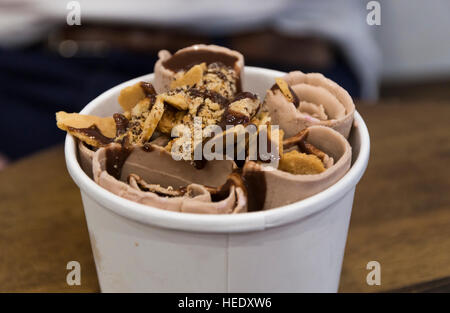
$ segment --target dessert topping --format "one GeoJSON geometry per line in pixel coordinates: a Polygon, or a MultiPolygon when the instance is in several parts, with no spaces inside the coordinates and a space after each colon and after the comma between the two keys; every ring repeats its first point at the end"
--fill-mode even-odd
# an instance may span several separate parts
{"type": "Polygon", "coordinates": [[[297,96],[290,86],[289,86],[287,82],[281,78],[276,78],[275,80],[276,84],[272,87],[272,91],[273,90],[279,89],[284,96],[285,96],[288,101],[293,103],[295,107],[299,107],[299,100],[297,96]]]}

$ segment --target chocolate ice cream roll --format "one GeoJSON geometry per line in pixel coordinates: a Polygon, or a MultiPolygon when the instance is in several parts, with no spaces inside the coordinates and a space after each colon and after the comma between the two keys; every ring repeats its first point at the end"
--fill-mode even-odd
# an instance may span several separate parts
{"type": "MultiPolygon", "coordinates": [[[[77,149],[78,147],[78,160],[80,165],[83,170],[91,179],[93,178],[92,167],[92,163],[93,157],[97,148],[88,145],[80,140],[78,140],[77,149]]],[[[158,136],[155,140],[151,141],[151,144],[159,146],[164,146],[169,142],[169,138],[165,136],[158,136]]]]}
{"type": "Polygon", "coordinates": [[[77,145],[78,149],[78,160],[81,167],[86,174],[87,175],[92,179],[93,178],[92,169],[92,160],[95,152],[92,147],[88,147],[85,143],[79,140],[77,145]]]}
{"type": "Polygon", "coordinates": [[[236,51],[221,46],[200,44],[184,48],[172,55],[168,50],[160,50],[158,54],[159,59],[156,63],[154,69],[155,76],[154,83],[155,88],[158,93],[166,92],[169,90],[184,86],[192,87],[194,84],[197,89],[200,85],[204,85],[205,89],[217,92],[229,99],[242,90],[241,81],[244,68],[244,59],[243,55],[236,51]]]}
{"type": "Polygon", "coordinates": [[[195,169],[189,162],[174,160],[169,152],[159,146],[147,144],[143,147],[124,147],[118,144],[112,144],[100,149],[95,153],[93,160],[93,171],[94,179],[99,185],[117,195],[136,202],[162,209],[180,212],[220,214],[238,213],[247,211],[247,204],[246,189],[240,176],[234,172],[235,166],[234,161],[212,161],[207,163],[202,170],[195,169]]]}
{"type": "Polygon", "coordinates": [[[249,211],[261,209],[266,210],[289,204],[306,198],[326,189],[343,177],[350,167],[351,159],[351,147],[345,138],[339,133],[331,128],[322,126],[311,126],[302,132],[283,141],[283,152],[277,169],[267,166],[260,162],[247,161],[243,169],[243,178],[248,182],[249,204],[249,211]]]}
{"type": "Polygon", "coordinates": [[[286,75],[277,79],[273,87],[267,91],[265,101],[265,107],[272,118],[272,124],[278,124],[285,132],[286,136],[292,136],[304,128],[314,125],[322,125],[330,127],[336,130],[345,137],[348,138],[352,124],[355,108],[352,98],[347,91],[331,80],[318,73],[312,73],[306,74],[299,71],[293,71],[286,75]]]}

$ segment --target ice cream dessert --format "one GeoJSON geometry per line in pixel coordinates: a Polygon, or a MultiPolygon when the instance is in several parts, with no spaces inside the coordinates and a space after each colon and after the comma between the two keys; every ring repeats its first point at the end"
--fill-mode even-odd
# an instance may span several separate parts
{"type": "Polygon", "coordinates": [[[265,105],[272,119],[272,123],[277,124],[285,131],[286,135],[291,136],[295,134],[299,129],[314,125],[321,125],[330,127],[338,131],[347,138],[349,135],[352,124],[355,107],[352,99],[348,93],[344,89],[334,82],[318,73],[312,73],[306,74],[299,71],[294,71],[280,78],[278,78],[272,88],[268,90],[265,99],[265,105]]]}
{"type": "Polygon", "coordinates": [[[200,171],[187,162],[174,160],[169,152],[159,146],[150,144],[142,147],[125,148],[118,144],[113,144],[107,147],[100,149],[95,153],[93,161],[93,170],[94,180],[102,187],[118,195],[133,201],[172,211],[199,213],[238,213],[247,210],[247,198],[241,177],[236,172],[234,161],[210,161],[200,171]]]}
{"type": "Polygon", "coordinates": [[[218,46],[198,45],[182,49],[172,55],[167,51],[160,51],[153,82],[143,81],[124,88],[117,99],[123,110],[109,117],[101,117],[61,112],[56,113],[57,126],[78,139],[79,165],[98,185],[121,197],[156,208],[179,212],[221,214],[229,214],[267,210],[298,201],[322,191],[339,180],[350,167],[351,148],[345,137],[349,133],[354,110],[353,102],[342,88],[319,74],[306,74],[294,72],[276,80],[263,101],[254,93],[242,90],[241,77],[244,67],[244,59],[240,53],[218,46]],[[299,115],[292,114],[292,106],[299,115]]]}
{"type": "MultiPolygon", "coordinates": [[[[232,88],[236,88],[235,92],[241,91],[241,79],[244,68],[244,58],[242,54],[224,47],[213,45],[204,45],[200,44],[181,49],[172,55],[169,51],[163,50],[158,53],[159,60],[156,62],[154,70],[155,76],[154,86],[157,92],[165,92],[177,85],[176,80],[195,65],[203,63],[207,66],[214,64],[220,64],[222,68],[221,72],[225,75],[233,75],[233,80],[238,80],[232,88]]],[[[208,89],[214,90],[214,81],[212,80],[208,89]]],[[[232,82],[229,76],[227,81],[232,82]]]]}

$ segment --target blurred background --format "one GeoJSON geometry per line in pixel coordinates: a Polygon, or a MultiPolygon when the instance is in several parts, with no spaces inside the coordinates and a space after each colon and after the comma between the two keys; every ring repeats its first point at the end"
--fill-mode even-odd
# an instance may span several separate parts
{"type": "Polygon", "coordinates": [[[405,99],[422,97],[449,98],[450,62],[449,18],[450,2],[445,0],[422,1],[414,0],[378,1],[381,5],[381,25],[367,25],[367,1],[354,0],[340,1],[272,0],[268,1],[210,0],[137,0],[117,1],[95,0],[81,1],[41,0],[0,0],[0,101],[2,109],[0,116],[0,132],[6,134],[0,142],[0,168],[31,153],[64,141],[65,133],[56,128],[54,113],[60,110],[76,113],[100,93],[121,82],[153,71],[157,53],[161,48],[174,52],[180,48],[197,43],[205,43],[222,45],[241,51],[245,56],[247,65],[267,67],[284,71],[296,70],[320,72],[342,85],[357,101],[375,103],[381,99],[405,99]],[[79,4],[81,25],[67,25],[68,14],[75,14],[79,4]]]}

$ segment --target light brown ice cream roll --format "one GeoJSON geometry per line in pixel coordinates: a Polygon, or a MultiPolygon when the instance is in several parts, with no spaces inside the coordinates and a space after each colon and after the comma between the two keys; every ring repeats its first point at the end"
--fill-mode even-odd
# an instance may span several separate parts
{"type": "Polygon", "coordinates": [[[152,145],[125,149],[117,144],[112,144],[106,147],[101,148],[94,154],[93,163],[93,170],[94,180],[101,186],[117,195],[136,202],[167,210],[182,212],[220,214],[245,212],[247,207],[246,193],[238,186],[230,186],[224,196],[214,200],[210,191],[221,186],[226,183],[235,166],[233,161],[212,161],[207,163],[204,168],[200,170],[196,169],[186,161],[175,161],[169,153],[160,146],[152,145]],[[175,193],[175,196],[166,196],[170,193],[175,193]],[[144,189],[157,191],[152,192],[144,189]]]}
{"type": "Polygon", "coordinates": [[[352,98],[345,90],[336,83],[319,73],[312,73],[306,74],[299,71],[293,71],[281,78],[287,83],[298,99],[298,103],[295,104],[286,97],[279,88],[273,88],[267,91],[265,101],[265,107],[268,111],[272,119],[272,124],[277,124],[284,130],[287,137],[294,135],[304,128],[314,125],[322,125],[331,127],[343,135],[348,138],[352,124],[355,108],[352,98]]]}
{"type": "MultiPolygon", "coordinates": [[[[304,175],[297,175],[269,167],[265,167],[261,164],[249,160],[244,166],[243,173],[245,179],[251,178],[258,187],[261,205],[264,210],[270,209],[289,204],[302,200],[326,189],[343,177],[350,167],[351,159],[351,147],[345,138],[338,132],[328,127],[322,126],[310,126],[308,130],[306,141],[326,153],[328,157],[333,158],[334,164],[320,174],[304,175]]],[[[252,194],[250,186],[248,194],[252,194]]]]}
{"type": "MultiPolygon", "coordinates": [[[[158,56],[159,58],[154,67],[155,78],[153,83],[155,88],[158,93],[167,92],[170,88],[171,83],[174,79],[177,71],[184,70],[187,66],[204,63],[209,64],[216,62],[220,62],[234,69],[239,78],[243,77],[244,65],[244,58],[242,54],[236,51],[223,47],[215,45],[210,45],[199,44],[181,49],[172,55],[169,51],[165,50],[159,51],[158,56]]],[[[238,92],[240,91],[241,79],[238,80],[238,92]]]]}
{"type": "MultiPolygon", "coordinates": [[[[92,161],[95,151],[89,147],[80,140],[76,140],[78,141],[77,147],[78,151],[78,158],[80,165],[83,170],[91,179],[93,178],[92,169],[92,161]]],[[[169,142],[169,138],[163,135],[161,135],[154,140],[150,142],[151,144],[160,146],[164,146],[169,142]]]]}

